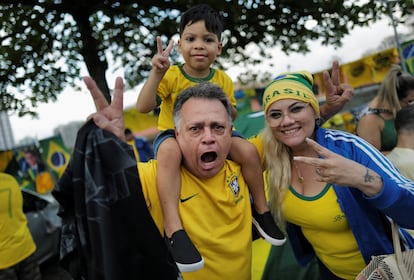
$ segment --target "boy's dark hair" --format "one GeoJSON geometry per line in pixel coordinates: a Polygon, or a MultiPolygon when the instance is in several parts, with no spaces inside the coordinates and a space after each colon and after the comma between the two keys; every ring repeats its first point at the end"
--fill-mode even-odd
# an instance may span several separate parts
{"type": "Polygon", "coordinates": [[[179,33],[181,37],[185,27],[199,21],[204,20],[207,31],[214,33],[217,35],[219,41],[221,41],[221,35],[223,31],[223,25],[222,20],[218,12],[209,6],[205,4],[199,4],[189,9],[182,14],[179,25],[179,33]]]}

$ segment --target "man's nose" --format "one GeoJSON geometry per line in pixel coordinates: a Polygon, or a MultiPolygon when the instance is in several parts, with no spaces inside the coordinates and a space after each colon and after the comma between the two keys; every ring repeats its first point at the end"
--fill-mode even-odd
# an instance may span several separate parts
{"type": "Polygon", "coordinates": [[[215,141],[214,133],[213,132],[211,128],[206,128],[205,130],[204,128],[203,134],[203,138],[202,138],[204,143],[211,143],[215,141]]]}

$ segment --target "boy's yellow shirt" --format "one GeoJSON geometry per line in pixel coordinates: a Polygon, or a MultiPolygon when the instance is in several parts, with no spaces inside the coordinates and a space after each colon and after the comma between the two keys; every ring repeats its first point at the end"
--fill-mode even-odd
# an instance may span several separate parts
{"type": "Polygon", "coordinates": [[[221,87],[228,97],[232,105],[236,107],[236,100],[234,94],[234,84],[230,77],[222,70],[211,68],[210,75],[203,79],[195,79],[189,76],[183,71],[182,66],[176,65],[172,65],[167,71],[159,85],[157,94],[161,99],[160,112],[158,120],[158,129],[161,131],[168,129],[174,129],[173,116],[173,106],[178,95],[184,90],[201,82],[211,82],[221,87]]]}

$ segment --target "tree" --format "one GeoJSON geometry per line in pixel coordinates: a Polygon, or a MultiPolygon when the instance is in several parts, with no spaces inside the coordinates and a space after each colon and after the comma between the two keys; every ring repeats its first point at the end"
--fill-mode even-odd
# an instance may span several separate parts
{"type": "MultiPolygon", "coordinates": [[[[166,43],[177,31],[177,20],[183,11],[200,1],[176,0],[167,1],[95,0],[82,1],[64,0],[0,0],[1,40],[0,63],[0,111],[11,111],[18,112],[20,116],[26,114],[35,114],[32,109],[40,102],[55,101],[59,93],[67,86],[75,87],[79,83],[81,66],[85,65],[90,75],[96,80],[98,85],[110,101],[110,91],[105,76],[110,62],[112,69],[122,67],[128,87],[132,87],[142,82],[146,77],[150,69],[150,60],[156,48],[155,37],[160,34],[166,43]]],[[[323,0],[303,1],[281,0],[277,1],[239,0],[220,1],[210,0],[202,3],[209,3],[222,13],[225,30],[225,46],[223,54],[218,60],[219,65],[226,63],[242,65],[247,64],[256,64],[270,57],[269,47],[280,46],[284,52],[308,52],[307,41],[320,39],[323,44],[341,46],[341,38],[356,26],[365,26],[379,19],[387,12],[385,2],[376,0],[364,1],[327,1],[323,0]],[[250,57],[246,47],[253,43],[259,48],[261,57],[250,57]],[[304,24],[310,20],[319,23],[312,29],[307,29],[304,24]]],[[[397,2],[403,15],[411,5],[411,0],[402,0],[397,2]]],[[[173,62],[177,60],[178,54],[173,58],[173,62]]]]}

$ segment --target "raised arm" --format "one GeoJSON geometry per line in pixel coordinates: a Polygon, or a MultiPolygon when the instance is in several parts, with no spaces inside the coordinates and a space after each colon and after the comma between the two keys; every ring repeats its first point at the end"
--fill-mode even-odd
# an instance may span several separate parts
{"type": "Polygon", "coordinates": [[[160,37],[157,37],[157,52],[152,59],[152,68],[149,75],[140,92],[137,99],[136,107],[139,112],[143,113],[147,113],[154,109],[157,105],[156,96],[158,86],[160,82],[164,76],[170,65],[169,57],[172,49],[174,45],[174,41],[172,39],[169,44],[165,50],[163,50],[162,42],[160,37]]]}

